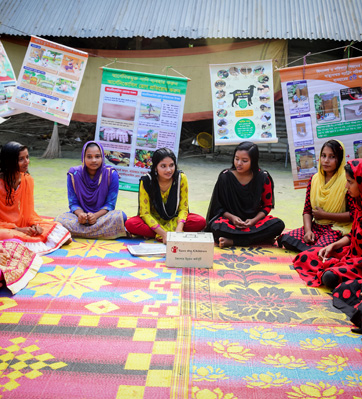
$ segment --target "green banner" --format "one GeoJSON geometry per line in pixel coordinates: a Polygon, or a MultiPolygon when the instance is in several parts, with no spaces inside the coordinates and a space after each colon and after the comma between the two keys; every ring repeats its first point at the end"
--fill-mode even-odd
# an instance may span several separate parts
{"type": "Polygon", "coordinates": [[[318,138],[324,138],[360,133],[362,132],[362,120],[357,120],[355,121],[347,122],[335,124],[330,124],[322,126],[317,126],[316,130],[318,138]]]}
{"type": "Polygon", "coordinates": [[[102,84],[107,84],[117,86],[127,87],[131,89],[147,90],[172,94],[185,95],[186,93],[188,79],[181,77],[166,77],[163,75],[149,74],[133,71],[127,71],[103,67],[102,84]]]}
{"type": "Polygon", "coordinates": [[[119,184],[119,190],[123,190],[127,191],[138,192],[139,190],[139,184],[131,183],[127,183],[120,181],[119,184]]]}

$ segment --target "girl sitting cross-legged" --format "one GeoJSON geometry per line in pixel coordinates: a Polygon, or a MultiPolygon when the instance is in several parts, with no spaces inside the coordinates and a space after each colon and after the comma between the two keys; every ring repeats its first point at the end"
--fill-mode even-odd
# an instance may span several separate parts
{"type": "Polygon", "coordinates": [[[259,151],[256,144],[247,141],[239,144],[235,149],[231,168],[221,172],[214,188],[207,216],[207,230],[212,232],[216,243],[221,247],[238,246],[247,246],[261,244],[272,244],[284,228],[284,222],[268,214],[274,205],[273,181],[268,172],[260,169],[258,164],[259,158],[259,151]]]}
{"type": "Polygon", "coordinates": [[[176,157],[174,153],[168,148],[162,148],[155,151],[152,158],[152,163],[151,172],[140,178],[139,193],[139,215],[127,220],[126,225],[128,232],[132,234],[149,238],[154,238],[165,243],[167,242],[167,232],[198,232],[204,229],[206,223],[204,218],[198,214],[189,213],[188,192],[188,182],[185,174],[177,168],[176,157]]]}
{"type": "Polygon", "coordinates": [[[38,216],[34,209],[34,181],[28,171],[29,163],[29,157],[28,148],[16,142],[9,142],[2,147],[0,155],[0,240],[15,239],[20,240],[29,249],[37,254],[42,255],[48,254],[59,248],[66,243],[71,242],[71,237],[69,232],[59,223],[52,221],[45,220],[38,216]]]}
{"type": "Polygon", "coordinates": [[[68,190],[68,197],[70,212],[65,213],[57,217],[56,220],[69,230],[74,237],[109,239],[113,239],[127,235],[124,225],[127,216],[121,211],[115,210],[116,203],[119,189],[119,179],[117,171],[112,166],[106,166],[103,148],[98,142],[90,141],[84,145],[82,153],[82,165],[70,168],[68,172],[67,184],[68,190]]]}

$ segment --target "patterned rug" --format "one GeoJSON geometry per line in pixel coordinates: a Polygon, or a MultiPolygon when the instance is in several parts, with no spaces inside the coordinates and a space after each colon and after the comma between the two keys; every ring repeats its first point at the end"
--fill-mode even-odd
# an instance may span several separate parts
{"type": "Polygon", "coordinates": [[[129,399],[188,399],[301,398],[362,399],[362,353],[360,336],[350,333],[350,324],[345,315],[334,309],[326,289],[306,288],[291,265],[294,254],[276,247],[215,249],[214,269],[183,269],[167,268],[163,257],[136,258],[130,255],[125,245],[141,242],[136,240],[109,241],[76,239],[73,243],[43,258],[44,263],[37,275],[24,290],[13,296],[3,287],[0,291],[0,398],[23,399],[96,399],[100,398],[129,399]]]}
{"type": "Polygon", "coordinates": [[[362,399],[362,353],[361,336],[351,332],[351,326],[345,315],[333,308],[331,298],[325,288],[307,288],[292,266],[293,253],[276,247],[215,249],[213,269],[184,269],[182,295],[182,312],[191,318],[190,332],[191,338],[188,397],[195,399],[229,399],[260,398],[315,399],[319,398],[340,399],[362,399]]]}
{"type": "Polygon", "coordinates": [[[73,243],[43,258],[44,263],[36,277],[14,297],[7,289],[1,289],[0,313],[0,398],[40,399],[79,398],[85,399],[96,398],[167,398],[171,396],[179,323],[181,276],[182,270],[165,267],[163,257],[135,258],[130,255],[126,247],[127,243],[136,244],[138,240],[109,241],[76,239],[73,243]]]}
{"type": "Polygon", "coordinates": [[[179,315],[180,294],[182,271],[174,268],[166,268],[163,257],[134,258],[128,251],[126,245],[130,243],[135,244],[140,242],[136,240],[110,241],[77,239],[70,245],[66,246],[43,258],[44,264],[35,278],[30,282],[26,288],[10,300],[9,307],[14,299],[15,309],[10,309],[21,319],[24,313],[33,312],[42,316],[61,317],[65,314],[80,315],[87,317],[87,315],[132,316],[175,316],[179,315]]]}
{"type": "Polygon", "coordinates": [[[335,327],[276,324],[244,323],[194,321],[192,328],[192,340],[190,374],[190,394],[192,398],[233,399],[251,398],[256,399],[274,398],[279,399],[283,398],[294,399],[300,398],[309,399],[323,398],[334,399],[356,399],[362,397],[362,366],[361,357],[362,353],[360,336],[352,333],[349,327],[335,327]]]}
{"type": "Polygon", "coordinates": [[[213,269],[185,269],[183,278],[182,295],[182,311],[184,315],[188,315],[197,320],[206,320],[236,322],[236,321],[270,323],[319,324],[337,325],[349,324],[345,315],[334,308],[328,291],[323,288],[310,288],[305,285],[293,267],[292,262],[295,254],[283,249],[271,246],[263,247],[221,249],[215,248],[213,269]]]}
{"type": "Polygon", "coordinates": [[[19,323],[11,325],[4,323],[0,324],[1,360],[2,375],[0,381],[3,392],[2,398],[40,399],[81,398],[166,398],[170,397],[178,324],[177,318],[116,317],[112,318],[89,316],[87,320],[78,316],[63,316],[58,323],[50,318],[37,323],[37,319],[25,318],[19,323]]]}

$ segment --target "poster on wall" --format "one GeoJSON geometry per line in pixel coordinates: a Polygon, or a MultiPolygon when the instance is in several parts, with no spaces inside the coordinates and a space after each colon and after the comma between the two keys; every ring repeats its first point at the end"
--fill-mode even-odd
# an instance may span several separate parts
{"type": "Polygon", "coordinates": [[[184,105],[188,79],[184,78],[159,75],[108,68],[104,67],[103,71],[95,138],[103,146],[107,163],[112,165],[117,169],[120,179],[120,190],[138,191],[139,185],[139,178],[150,170],[152,157],[155,150],[164,147],[170,148],[177,157],[179,145],[184,105]]]}
{"type": "Polygon", "coordinates": [[[11,64],[4,48],[0,41],[0,117],[4,117],[12,115],[20,112],[22,112],[9,107],[9,102],[11,101],[16,85],[16,81],[14,72],[11,64]]]}
{"type": "Polygon", "coordinates": [[[65,125],[69,125],[85,69],[88,57],[87,53],[43,39],[32,36],[20,71],[15,91],[12,99],[9,104],[12,107],[65,125]]]}
{"type": "Polygon", "coordinates": [[[279,69],[280,73],[291,163],[295,188],[306,188],[310,177],[317,172],[320,151],[323,143],[330,139],[340,140],[345,146],[347,159],[362,158],[362,57],[339,60],[302,66],[279,69]]]}
{"type": "Polygon", "coordinates": [[[210,72],[213,107],[214,133],[215,145],[224,145],[237,144],[245,140],[252,141],[256,143],[277,143],[274,105],[273,76],[272,61],[268,60],[243,63],[221,64],[209,64],[210,72]]]}

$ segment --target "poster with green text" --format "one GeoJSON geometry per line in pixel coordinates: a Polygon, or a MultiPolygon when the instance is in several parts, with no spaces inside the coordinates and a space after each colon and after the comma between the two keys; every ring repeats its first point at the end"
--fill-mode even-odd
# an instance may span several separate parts
{"type": "Polygon", "coordinates": [[[179,145],[184,105],[187,85],[187,78],[158,75],[132,71],[103,68],[103,72],[96,128],[95,140],[100,142],[103,146],[107,163],[114,166],[118,172],[120,180],[120,189],[131,191],[138,191],[139,178],[151,169],[153,152],[159,148],[166,147],[172,150],[177,156],[179,145]]]}

